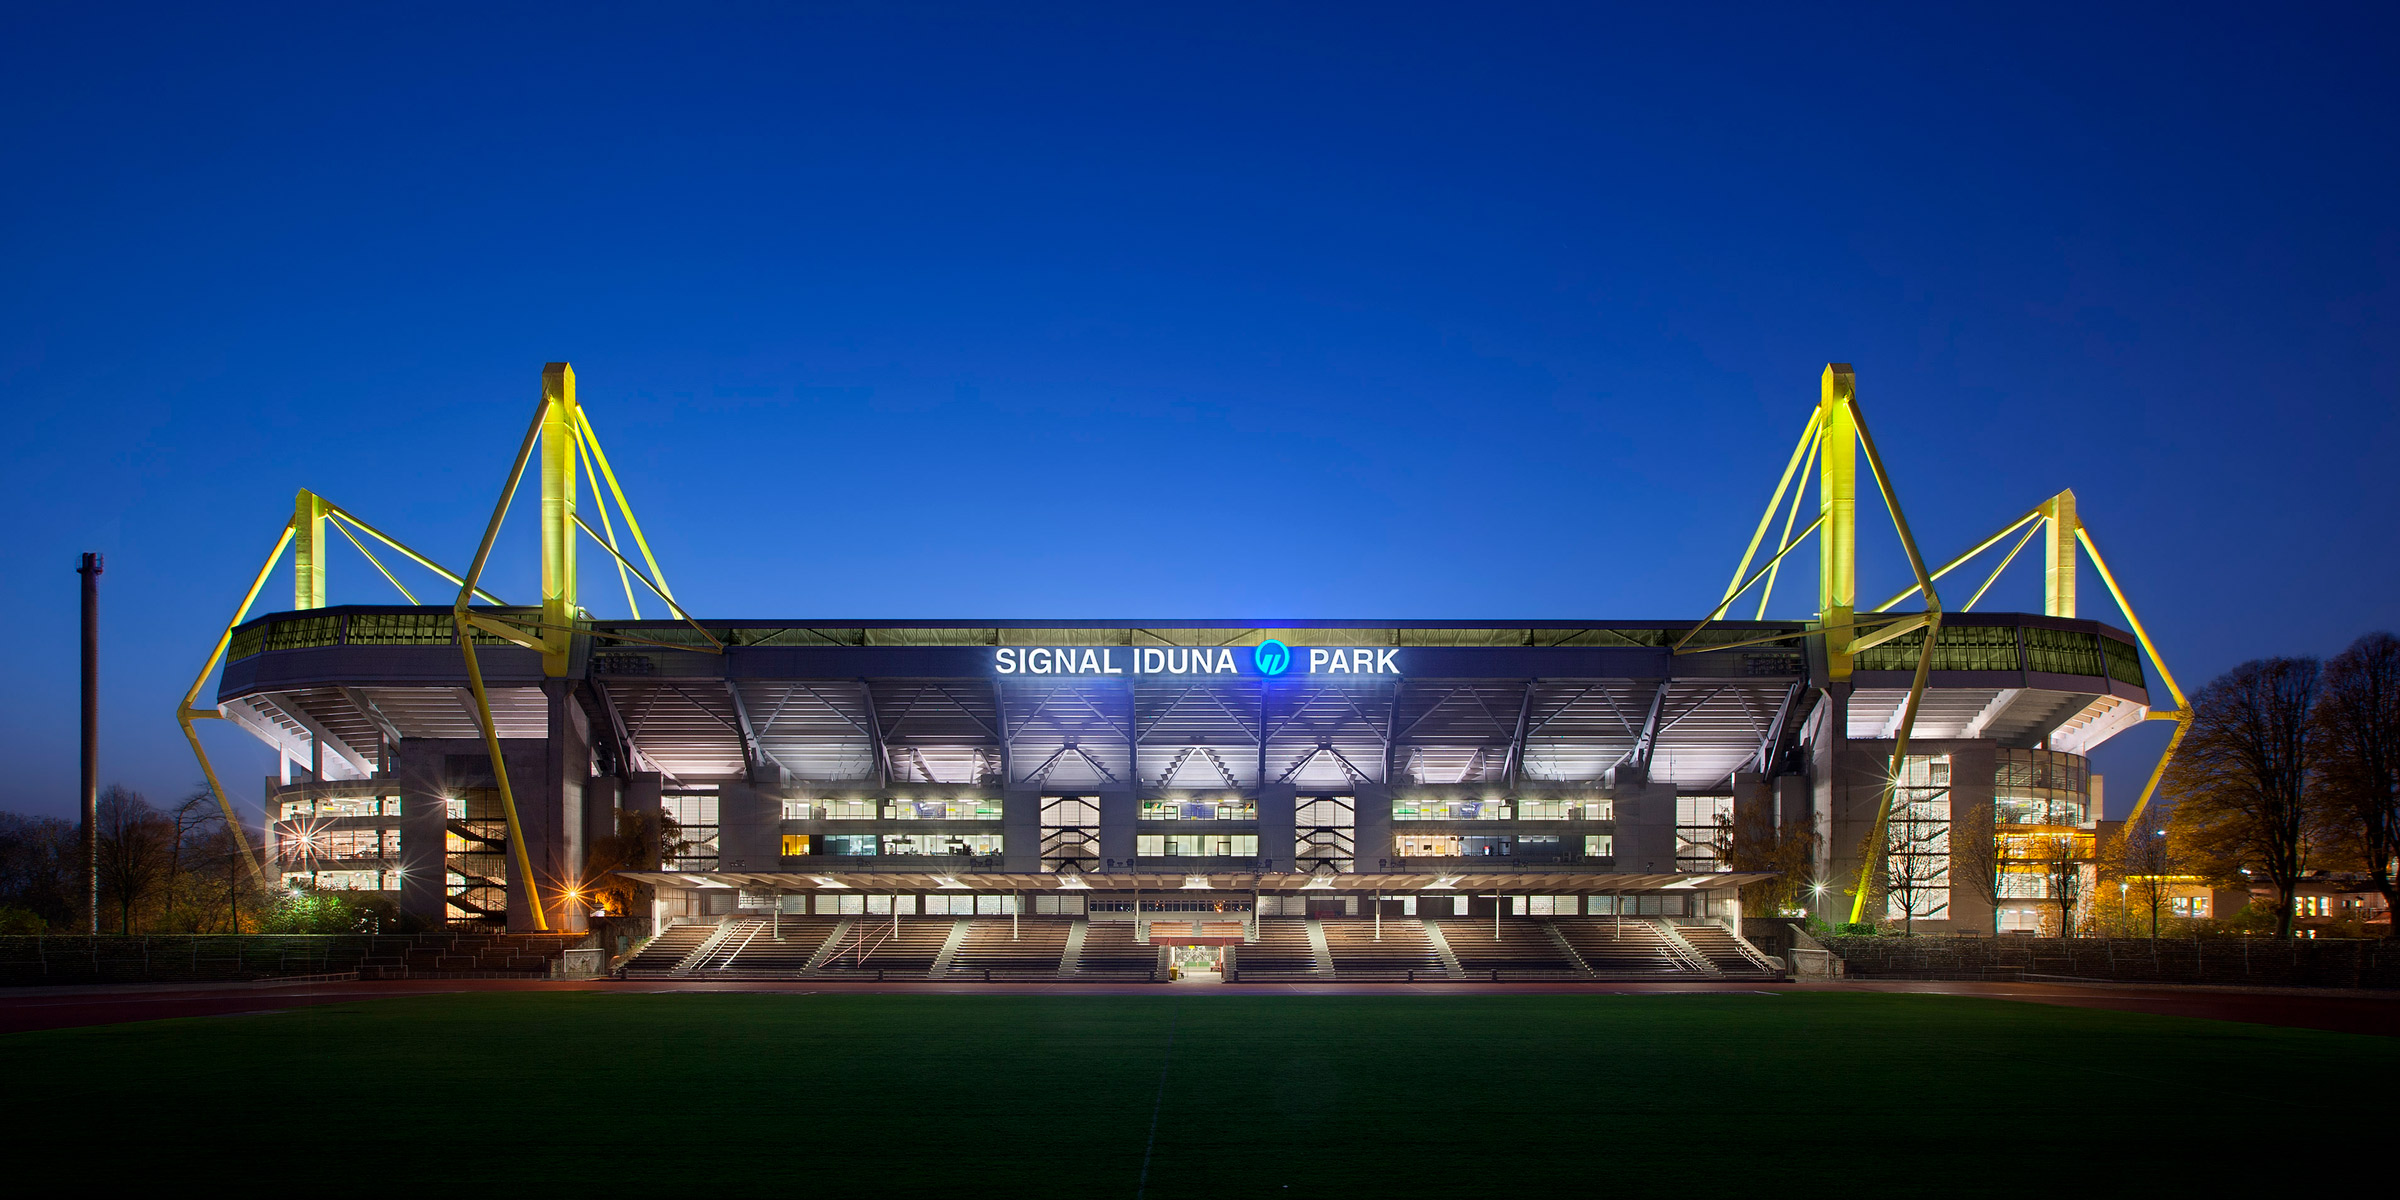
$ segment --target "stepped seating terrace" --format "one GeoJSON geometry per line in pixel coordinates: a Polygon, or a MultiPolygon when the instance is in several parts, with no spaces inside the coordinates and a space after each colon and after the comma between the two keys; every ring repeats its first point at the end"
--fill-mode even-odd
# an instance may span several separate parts
{"type": "Polygon", "coordinates": [[[1136,926],[1131,922],[1090,922],[1076,970],[1079,976],[1110,975],[1121,976],[1134,975],[1148,980],[1158,974],[1159,948],[1136,939],[1136,926]]]}
{"type": "Polygon", "coordinates": [[[901,918],[896,929],[891,918],[862,919],[843,939],[835,954],[820,966],[817,974],[836,977],[862,975],[922,975],[930,971],[955,926],[955,920],[944,918],[920,919],[901,918]]]}
{"type": "Polygon", "coordinates": [[[1719,925],[1680,925],[1676,931],[1718,970],[1728,975],[1770,975],[1776,972],[1747,953],[1731,932],[1719,925]]]}
{"type": "Polygon", "coordinates": [[[967,935],[949,964],[950,975],[1029,975],[1054,976],[1060,967],[1072,925],[1069,920],[1051,919],[997,920],[977,920],[970,923],[967,935]]]}
{"type": "Polygon", "coordinates": [[[798,974],[838,924],[838,917],[792,917],[786,916],[777,921],[755,921],[755,929],[735,934],[727,939],[727,952],[722,956],[713,956],[706,968],[732,972],[798,974]],[[779,931],[782,941],[775,940],[779,931]]]}
{"type": "Polygon", "coordinates": [[[1230,982],[1319,977],[1317,960],[1304,920],[1285,918],[1260,918],[1257,939],[1235,949],[1230,982]]]}
{"type": "Polygon", "coordinates": [[[1553,923],[1596,975],[1670,976],[1692,974],[1659,931],[1644,920],[1606,917],[1558,918],[1553,923]]]}
{"type": "Polygon", "coordinates": [[[670,927],[652,939],[623,966],[628,973],[659,973],[671,970],[687,956],[717,932],[715,924],[688,924],[670,927]]]}
{"type": "Polygon", "coordinates": [[[1471,977],[1481,974],[1488,978],[1490,972],[1538,972],[1553,975],[1582,976],[1582,972],[1537,920],[1503,918],[1498,924],[1497,940],[1493,921],[1465,918],[1440,921],[1436,923],[1462,969],[1471,977]]]}
{"type": "Polygon", "coordinates": [[[1322,924],[1337,977],[1412,975],[1418,978],[1448,978],[1448,972],[1426,934],[1420,921],[1413,918],[1385,919],[1380,923],[1380,940],[1376,922],[1370,919],[1325,920],[1322,924]]]}
{"type": "Polygon", "coordinates": [[[695,970],[708,971],[722,970],[730,966],[733,958],[752,942],[768,935],[768,920],[746,918],[734,922],[726,928],[725,937],[696,965],[695,970]]]}

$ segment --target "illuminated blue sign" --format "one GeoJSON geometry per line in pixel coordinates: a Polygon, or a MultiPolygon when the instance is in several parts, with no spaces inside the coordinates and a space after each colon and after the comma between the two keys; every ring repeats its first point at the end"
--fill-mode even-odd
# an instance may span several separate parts
{"type": "Polygon", "coordinates": [[[1291,656],[1289,648],[1279,640],[1268,639],[1263,641],[1253,650],[1254,665],[1262,675],[1272,676],[1283,674],[1290,666],[1291,656]]]}
{"type": "MultiPolygon", "coordinates": [[[[1301,654],[1279,640],[1267,639],[1250,649],[1251,672],[1244,672],[1232,647],[1063,647],[1002,648],[994,651],[994,673],[1005,675],[1259,676],[1278,677],[1300,668],[1301,654]]],[[[1399,676],[1398,649],[1343,648],[1309,648],[1303,673],[1310,675],[1399,676]]]]}

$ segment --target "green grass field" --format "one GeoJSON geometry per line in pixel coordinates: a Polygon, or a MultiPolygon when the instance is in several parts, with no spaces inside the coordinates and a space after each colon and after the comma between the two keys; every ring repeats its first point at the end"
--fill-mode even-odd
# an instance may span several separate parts
{"type": "Polygon", "coordinates": [[[1,1115],[23,1171],[75,1170],[87,1184],[243,1178],[273,1194],[521,1194],[1113,1196],[1857,1195],[2045,1194],[2102,1185],[2217,1195],[2270,1172],[2301,1188],[2352,1177],[2387,1124],[2373,1099],[2400,1066],[2400,1040],[1927,995],[1414,997],[742,995],[581,992],[459,994],[0,1037],[9,1083],[1,1115]]]}

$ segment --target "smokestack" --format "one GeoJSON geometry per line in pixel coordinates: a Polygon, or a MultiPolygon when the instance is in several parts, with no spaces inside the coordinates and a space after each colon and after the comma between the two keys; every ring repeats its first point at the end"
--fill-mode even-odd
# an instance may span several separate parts
{"type": "Polygon", "coordinates": [[[101,554],[85,553],[77,573],[81,576],[81,767],[82,841],[89,933],[98,933],[98,909],[96,811],[98,783],[98,579],[104,568],[101,554]]]}

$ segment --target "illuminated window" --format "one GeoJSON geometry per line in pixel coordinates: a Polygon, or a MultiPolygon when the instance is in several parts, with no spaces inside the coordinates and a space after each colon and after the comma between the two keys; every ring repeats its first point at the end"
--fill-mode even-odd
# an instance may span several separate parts
{"type": "Polygon", "coordinates": [[[1892,807],[1886,830],[1886,909],[1888,918],[1903,920],[1947,918],[1950,899],[1951,762],[1948,755],[1908,757],[1895,786],[1892,807]]]}
{"type": "Polygon", "coordinates": [[[1431,797],[1400,798],[1394,801],[1393,817],[1394,821],[1444,821],[1515,820],[1515,806],[1503,799],[1462,799],[1431,797]]]}
{"type": "Polygon", "coordinates": [[[1676,870],[1688,872],[1714,872],[1730,869],[1721,862],[1721,848],[1728,838],[1733,814],[1733,799],[1729,796],[1679,796],[1676,801],[1676,870]]]}
{"type": "Polygon", "coordinates": [[[888,816],[896,820],[983,820],[996,821],[1002,819],[1001,804],[995,799],[918,800],[902,799],[890,802],[888,816]]]}
{"type": "Polygon", "coordinates": [[[2089,785],[2088,765],[2084,757],[2060,751],[1997,749],[1994,770],[1995,822],[2004,825],[2082,825],[2088,813],[2089,785]]]}
{"type": "Polygon", "coordinates": [[[1256,820],[1255,800],[1238,797],[1200,798],[1176,800],[1146,800],[1142,802],[1139,817],[1146,821],[1179,820],[1256,820]]]}
{"type": "Polygon", "coordinates": [[[1042,868],[1045,872],[1072,871],[1099,864],[1099,813],[1096,798],[1075,796],[1044,796],[1041,801],[1039,819],[1040,853],[1042,868]]]}
{"type": "Polygon", "coordinates": [[[1254,857],[1257,851],[1257,836],[1253,834],[1211,834],[1194,833],[1190,834],[1137,834],[1137,855],[1147,857],[1254,857]]]}
{"type": "Polygon", "coordinates": [[[1304,872],[1326,867],[1338,872],[1351,871],[1355,860],[1355,808],[1353,797],[1320,795],[1299,798],[1295,806],[1295,867],[1304,872]]]}
{"type": "Polygon", "coordinates": [[[1002,852],[1003,837],[999,834],[887,834],[881,836],[881,853],[888,855],[975,857],[997,855],[1002,852]]]}

